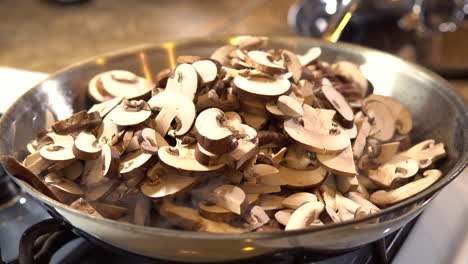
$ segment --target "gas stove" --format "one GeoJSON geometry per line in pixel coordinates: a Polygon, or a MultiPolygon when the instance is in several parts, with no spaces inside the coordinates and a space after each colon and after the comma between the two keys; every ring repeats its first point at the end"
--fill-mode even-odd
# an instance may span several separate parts
{"type": "MultiPolygon", "coordinates": [[[[386,263],[415,263],[416,259],[422,263],[468,263],[468,241],[468,235],[465,229],[464,219],[468,216],[467,202],[468,178],[461,175],[458,180],[451,184],[439,194],[426,211],[417,219],[383,239],[350,251],[334,255],[328,255],[323,252],[310,252],[300,249],[238,262],[230,262],[235,264],[248,263],[277,263],[281,264],[292,263],[338,264],[343,263],[357,264],[386,263]],[[450,225],[446,224],[450,218],[450,225]]],[[[0,170],[0,264],[9,263],[133,263],[156,263],[160,264],[171,263],[166,261],[149,259],[126,252],[101,243],[91,238],[86,239],[79,237],[73,232],[64,226],[57,226],[57,222],[53,221],[48,213],[27,194],[23,193],[6,176],[3,170],[0,170]],[[30,239],[38,234],[43,234],[32,244],[30,239]],[[29,256],[35,256],[35,262],[27,262],[29,256]]],[[[47,76],[42,74],[0,68],[0,78],[7,83],[11,79],[10,89],[14,84],[17,89],[11,89],[1,100],[0,111],[4,111],[12,101],[35,83],[47,76]]]]}

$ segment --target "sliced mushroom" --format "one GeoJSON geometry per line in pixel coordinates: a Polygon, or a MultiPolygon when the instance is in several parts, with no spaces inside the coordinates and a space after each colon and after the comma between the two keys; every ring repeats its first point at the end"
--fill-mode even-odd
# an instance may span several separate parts
{"type": "Polygon", "coordinates": [[[105,177],[104,174],[103,157],[101,154],[98,159],[85,161],[84,165],[83,172],[81,179],[81,183],[87,186],[95,185],[107,182],[109,181],[109,178],[105,177]]]}
{"type": "Polygon", "coordinates": [[[42,175],[42,173],[49,169],[50,169],[51,166],[53,166],[54,162],[44,159],[40,154],[40,152],[34,152],[38,154],[32,154],[30,155],[39,156],[38,158],[33,158],[36,160],[32,161],[28,161],[28,163],[24,162],[26,169],[27,169],[33,173],[35,175],[42,175]]]}
{"type": "Polygon", "coordinates": [[[281,192],[281,187],[278,185],[255,184],[254,184],[244,183],[241,187],[244,192],[248,195],[249,194],[263,194],[276,193],[281,192]]]}
{"type": "Polygon", "coordinates": [[[197,118],[195,122],[195,128],[197,132],[197,140],[200,145],[206,150],[215,154],[221,154],[226,153],[232,151],[237,147],[238,143],[236,138],[232,131],[227,127],[224,124],[227,119],[225,115],[220,109],[214,108],[209,108],[200,113],[197,118]]]}
{"type": "Polygon", "coordinates": [[[346,128],[351,128],[354,124],[354,114],[352,109],[347,101],[341,93],[336,90],[328,79],[324,78],[322,81],[322,85],[321,90],[325,99],[338,113],[337,118],[340,123],[346,128]]]}
{"type": "Polygon", "coordinates": [[[211,54],[210,58],[216,60],[220,63],[225,66],[229,64],[230,60],[229,55],[231,52],[232,51],[236,49],[236,47],[231,45],[224,45],[226,46],[222,46],[217,49],[211,54]]]}
{"type": "Polygon", "coordinates": [[[435,144],[435,140],[429,139],[431,140],[426,140],[419,143],[415,145],[405,152],[401,153],[401,155],[411,158],[417,161],[419,165],[419,168],[426,168],[438,160],[445,157],[446,153],[444,148],[444,144],[442,143],[435,144]]]}
{"type": "MultiPolygon", "coordinates": [[[[145,79],[136,75],[132,72],[121,70],[114,70],[99,74],[96,81],[94,85],[96,85],[98,90],[103,91],[113,97],[122,96],[126,97],[131,96],[144,90],[152,89],[152,84],[145,79]]],[[[91,81],[90,86],[94,83],[91,81]]]]}
{"type": "Polygon", "coordinates": [[[386,141],[390,140],[393,136],[395,132],[395,121],[391,112],[389,108],[385,104],[378,101],[370,101],[363,105],[362,111],[369,117],[371,128],[370,135],[380,141],[386,141]]]}
{"type": "Polygon", "coordinates": [[[247,209],[248,203],[246,199],[246,195],[242,189],[236,186],[232,185],[222,185],[218,187],[213,191],[214,196],[214,200],[217,205],[226,209],[230,210],[230,211],[239,215],[243,214],[246,209],[247,209]]]}
{"type": "Polygon", "coordinates": [[[317,198],[314,194],[306,192],[299,192],[291,195],[285,198],[282,202],[285,207],[292,209],[296,209],[303,205],[304,203],[311,202],[318,202],[317,198]]]}
{"type": "Polygon", "coordinates": [[[304,204],[297,209],[292,213],[286,226],[285,225],[285,230],[292,230],[301,229],[306,227],[317,218],[324,209],[324,205],[319,202],[309,202],[304,204]]]}
{"type": "Polygon", "coordinates": [[[96,138],[93,134],[85,132],[81,132],[77,137],[74,142],[73,148],[73,152],[77,159],[88,160],[96,159],[100,156],[101,152],[101,147],[98,146],[98,143],[96,138]]]}
{"type": "Polygon", "coordinates": [[[314,169],[308,170],[299,170],[291,169],[280,165],[279,169],[281,174],[286,182],[286,185],[289,187],[301,189],[317,186],[322,183],[325,179],[327,174],[326,170],[320,167],[314,169]]]}
{"type": "Polygon", "coordinates": [[[43,146],[40,150],[40,154],[44,159],[57,162],[60,161],[68,161],[76,159],[73,149],[74,141],[72,136],[66,135],[64,136],[52,133],[50,133],[47,135],[53,138],[54,144],[43,146]]]}
{"type": "Polygon", "coordinates": [[[395,127],[397,131],[401,134],[408,134],[411,130],[413,126],[413,122],[412,119],[411,114],[407,108],[397,100],[391,97],[373,94],[365,98],[363,104],[369,101],[378,101],[384,103],[390,110],[396,123],[395,122],[395,127]]]}
{"type": "Polygon", "coordinates": [[[177,92],[185,96],[192,101],[194,100],[195,96],[198,86],[198,75],[195,67],[189,64],[184,63],[177,66],[174,73],[174,76],[169,78],[166,85],[166,91],[172,91],[177,92]]]}
{"type": "Polygon", "coordinates": [[[275,74],[284,73],[285,69],[282,65],[274,61],[274,59],[272,55],[267,52],[256,50],[254,51],[250,51],[247,53],[246,62],[248,63],[258,70],[264,72],[275,74]]]}
{"type": "Polygon", "coordinates": [[[224,111],[231,111],[239,109],[239,101],[237,96],[233,92],[233,88],[226,88],[226,94],[220,97],[215,90],[211,90],[204,94],[198,97],[196,105],[196,108],[198,112],[207,108],[218,108],[224,111]]]}
{"type": "Polygon", "coordinates": [[[283,185],[286,183],[276,167],[270,165],[264,164],[256,164],[253,169],[253,173],[256,178],[258,183],[272,185],[283,185]]]}
{"type": "Polygon", "coordinates": [[[219,170],[223,168],[225,164],[220,164],[209,166],[203,165],[196,160],[194,154],[194,148],[186,148],[182,147],[176,148],[168,146],[164,146],[158,149],[158,154],[160,161],[166,165],[179,170],[191,172],[198,173],[202,172],[215,171],[219,170]]]}
{"type": "Polygon", "coordinates": [[[334,209],[327,205],[326,204],[324,212],[326,212],[326,213],[329,218],[333,223],[337,223],[341,222],[340,216],[337,213],[338,208],[334,209]]]}
{"type": "Polygon", "coordinates": [[[135,224],[143,226],[147,225],[150,219],[151,205],[151,201],[145,195],[139,194],[137,197],[135,204],[133,219],[135,224]]]}
{"type": "Polygon", "coordinates": [[[101,117],[102,118],[103,118],[111,111],[121,103],[124,98],[125,97],[119,96],[110,100],[97,104],[93,105],[88,111],[88,113],[97,112],[98,112],[101,117]]]}
{"type": "Polygon", "coordinates": [[[264,97],[268,98],[275,97],[285,94],[290,90],[291,84],[288,79],[281,79],[273,80],[268,78],[260,77],[252,77],[248,78],[241,76],[236,76],[233,80],[232,85],[241,92],[247,94],[259,97],[264,97]]]}
{"type": "Polygon", "coordinates": [[[315,109],[308,105],[303,106],[304,111],[303,124],[294,119],[289,119],[284,122],[284,130],[292,139],[305,147],[306,149],[320,153],[329,153],[340,152],[350,145],[350,141],[349,137],[340,127],[335,125],[332,121],[335,111],[322,109],[315,109]]]}
{"type": "Polygon", "coordinates": [[[314,48],[310,48],[306,53],[299,57],[300,62],[302,66],[306,66],[316,61],[320,57],[321,53],[321,48],[319,47],[312,47],[314,48]]]}
{"type": "Polygon", "coordinates": [[[395,180],[408,178],[413,176],[417,173],[419,169],[417,161],[403,156],[394,156],[391,160],[384,164],[378,167],[377,170],[369,170],[369,178],[376,183],[382,186],[386,187],[390,187],[395,180]]]}
{"type": "Polygon", "coordinates": [[[247,139],[239,139],[238,141],[238,145],[233,151],[228,154],[229,159],[228,157],[229,162],[233,163],[235,168],[238,169],[242,168],[249,160],[255,158],[259,151],[257,144],[252,142],[247,139]]]}
{"type": "Polygon", "coordinates": [[[218,71],[218,67],[217,66],[213,61],[209,60],[199,60],[195,62],[192,65],[196,70],[201,80],[201,84],[207,84],[213,82],[217,76],[218,71]]]}
{"type": "Polygon", "coordinates": [[[336,63],[331,66],[332,71],[348,80],[348,81],[353,82],[357,84],[361,92],[361,97],[363,97],[367,94],[369,86],[368,81],[356,64],[353,63],[348,61],[341,61],[336,63]]]}
{"type": "Polygon", "coordinates": [[[266,194],[262,194],[260,197],[258,204],[262,209],[266,211],[277,210],[285,208],[283,204],[283,199],[284,201],[285,197],[278,195],[266,194]]]}
{"type": "Polygon", "coordinates": [[[270,220],[270,218],[261,206],[253,206],[246,214],[245,219],[248,224],[249,222],[249,228],[252,229],[256,229],[267,224],[270,220]]]}
{"type": "Polygon", "coordinates": [[[138,174],[137,170],[144,169],[148,168],[152,164],[154,160],[154,155],[146,153],[141,150],[138,150],[127,154],[121,158],[119,167],[119,171],[122,176],[127,179],[132,177],[136,174],[138,174]]]}
{"type": "Polygon", "coordinates": [[[359,187],[359,183],[356,176],[351,176],[353,177],[348,176],[336,175],[336,177],[337,187],[340,192],[345,193],[351,191],[355,191],[359,187]]]}
{"type": "MultiPolygon", "coordinates": [[[[171,69],[169,68],[165,68],[158,72],[155,77],[155,87],[166,87],[168,78],[170,78],[173,73],[171,69]]],[[[153,96],[155,95],[153,92],[153,96]]]]}
{"type": "Polygon", "coordinates": [[[285,154],[282,164],[287,167],[293,169],[301,170],[305,170],[313,168],[318,164],[313,152],[311,152],[300,146],[296,144],[292,144],[294,145],[290,145],[288,150],[285,154]]]}
{"type": "Polygon", "coordinates": [[[423,191],[428,188],[438,180],[442,177],[442,171],[433,169],[432,170],[428,170],[423,173],[423,178],[409,183],[404,185],[400,187],[389,191],[381,190],[372,193],[370,197],[370,201],[377,205],[382,206],[386,206],[391,205],[406,199],[423,191]]]}
{"type": "Polygon", "coordinates": [[[391,160],[393,156],[394,156],[398,153],[400,143],[398,142],[389,142],[391,143],[387,143],[380,145],[379,149],[380,149],[379,153],[374,157],[370,158],[369,161],[378,164],[382,164],[387,162],[391,160]]]}
{"type": "Polygon", "coordinates": [[[367,189],[375,189],[378,187],[373,183],[372,179],[371,181],[368,177],[359,174],[358,176],[357,174],[358,182],[361,184],[367,189]]]}
{"type": "Polygon", "coordinates": [[[292,75],[293,77],[294,82],[296,83],[300,80],[302,73],[302,67],[301,62],[298,56],[294,53],[288,50],[283,50],[281,54],[283,62],[284,62],[285,66],[292,75]]]}
{"type": "Polygon", "coordinates": [[[338,193],[336,195],[336,200],[338,211],[339,213],[340,209],[344,210],[343,209],[350,213],[354,215],[355,212],[360,206],[361,208],[360,204],[357,203],[350,199],[345,197],[342,195],[338,193]]]}
{"type": "Polygon", "coordinates": [[[102,215],[103,217],[115,220],[121,218],[127,214],[128,210],[127,208],[120,206],[105,203],[97,202],[90,202],[91,206],[96,209],[98,213],[102,215]]]}
{"type": "Polygon", "coordinates": [[[111,192],[111,191],[117,187],[118,183],[117,181],[109,181],[104,183],[96,185],[89,186],[86,188],[84,198],[88,201],[95,201],[105,196],[111,192]]]}
{"type": "Polygon", "coordinates": [[[123,103],[115,108],[108,114],[110,119],[116,124],[120,126],[132,126],[140,124],[146,121],[151,115],[151,110],[149,106],[145,101],[141,100],[138,101],[134,100],[132,101],[124,100],[123,103]]]}
{"type": "Polygon", "coordinates": [[[73,181],[63,177],[56,172],[51,172],[44,177],[44,182],[49,188],[59,199],[63,203],[68,204],[74,201],[84,194],[83,190],[81,189],[79,185],[74,182],[73,181]]]}
{"type": "Polygon", "coordinates": [[[84,130],[86,131],[90,131],[98,127],[102,120],[101,115],[97,112],[93,112],[89,113],[85,111],[81,111],[74,114],[66,119],[55,122],[52,126],[52,130],[57,134],[62,135],[67,135],[73,133],[79,132],[84,130]]]}
{"type": "Polygon", "coordinates": [[[214,221],[225,222],[230,222],[235,220],[240,216],[220,206],[208,204],[201,201],[198,205],[199,213],[201,216],[214,221]]]}
{"type": "Polygon", "coordinates": [[[351,145],[350,145],[342,151],[338,153],[332,154],[317,154],[317,159],[321,165],[331,172],[339,175],[352,177],[356,175],[357,173],[354,161],[353,156],[351,145]]]}
{"type": "Polygon", "coordinates": [[[88,203],[88,202],[81,198],[78,199],[71,204],[70,203],[70,207],[77,210],[81,212],[95,217],[102,218],[102,215],[98,213],[96,209],[88,203]]]}
{"type": "Polygon", "coordinates": [[[240,113],[240,114],[243,118],[245,122],[245,124],[253,128],[258,131],[259,130],[265,125],[268,120],[267,119],[265,116],[261,116],[247,113],[243,112],[240,113]]]}
{"type": "Polygon", "coordinates": [[[101,124],[98,128],[97,130],[97,134],[96,138],[98,139],[99,144],[110,144],[114,136],[118,135],[120,131],[118,125],[113,122],[107,115],[103,120],[101,124]]]}
{"type": "Polygon", "coordinates": [[[380,208],[379,208],[374,204],[365,198],[360,194],[356,192],[349,192],[346,196],[361,206],[360,208],[364,209],[367,215],[368,214],[372,212],[376,212],[380,211],[380,208]]]}
{"type": "Polygon", "coordinates": [[[279,210],[281,211],[276,212],[274,216],[277,221],[284,226],[286,226],[291,216],[294,211],[293,209],[285,209],[283,210],[279,210]]]}
{"type": "Polygon", "coordinates": [[[325,181],[320,187],[321,194],[324,204],[336,211],[337,210],[336,201],[336,191],[337,187],[336,184],[335,175],[329,175],[325,181]]]}
{"type": "Polygon", "coordinates": [[[81,161],[77,160],[72,163],[72,164],[68,166],[63,169],[63,173],[64,177],[65,177],[73,181],[74,181],[81,177],[83,170],[83,164],[81,161]]]}
{"type": "Polygon", "coordinates": [[[268,41],[268,37],[257,36],[243,35],[244,36],[239,36],[235,39],[236,43],[236,46],[240,49],[245,49],[247,50],[259,48],[264,48],[266,45],[268,41]]]}
{"type": "Polygon", "coordinates": [[[371,129],[371,125],[368,120],[368,117],[365,117],[362,122],[358,130],[358,133],[353,145],[353,154],[356,159],[360,158],[362,155],[366,145],[367,139],[370,133],[371,129]]]}
{"type": "Polygon", "coordinates": [[[275,104],[269,103],[266,105],[266,109],[274,116],[280,118],[285,119],[289,118],[302,117],[304,113],[303,112],[302,105],[297,101],[291,97],[289,96],[283,95],[278,98],[278,100],[275,104]]]}

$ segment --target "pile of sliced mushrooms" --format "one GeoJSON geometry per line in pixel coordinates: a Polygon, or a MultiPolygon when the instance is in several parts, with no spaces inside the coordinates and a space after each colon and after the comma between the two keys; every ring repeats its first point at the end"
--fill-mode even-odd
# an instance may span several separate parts
{"type": "Polygon", "coordinates": [[[97,103],[88,110],[79,112],[64,120],[56,121],[49,130],[41,131],[27,147],[30,153],[21,163],[10,157],[1,157],[2,163],[14,176],[24,180],[48,196],[75,209],[97,217],[103,217],[136,224],[188,230],[222,233],[265,232],[313,227],[359,219],[406,199],[428,188],[443,175],[433,164],[446,155],[443,143],[427,140],[412,146],[409,135],[413,124],[410,112],[398,101],[390,97],[374,94],[372,85],[355,64],[343,60],[332,64],[320,60],[321,49],[315,46],[302,55],[283,49],[267,49],[267,37],[242,36],[237,39],[237,44],[219,47],[210,57],[182,56],[177,58],[178,66],[174,69],[164,69],[155,75],[155,84],[126,70],[114,70],[98,74],[89,83],[88,95],[97,103]]]}

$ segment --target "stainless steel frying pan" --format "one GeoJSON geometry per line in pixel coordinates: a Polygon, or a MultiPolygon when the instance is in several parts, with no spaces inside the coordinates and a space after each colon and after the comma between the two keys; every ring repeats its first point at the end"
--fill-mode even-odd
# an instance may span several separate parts
{"type": "MultiPolygon", "coordinates": [[[[126,251],[153,258],[193,262],[211,261],[216,262],[247,258],[281,250],[299,248],[327,251],[350,249],[379,239],[398,229],[422,212],[439,190],[452,181],[466,166],[468,159],[468,123],[466,102],[441,78],[430,71],[387,54],[353,45],[329,43],[308,38],[273,37],[270,42],[273,47],[287,48],[300,53],[314,46],[321,46],[325,61],[349,60],[358,64],[374,86],[376,93],[394,96],[408,107],[415,120],[412,138],[417,141],[430,137],[445,143],[449,154],[441,167],[445,176],[438,182],[422,193],[369,217],[360,220],[295,231],[268,233],[250,233],[238,235],[226,234],[214,234],[145,227],[89,216],[74,210],[43,195],[24,182],[16,180],[21,187],[48,208],[54,217],[71,225],[77,233],[89,236],[126,251]]],[[[174,67],[175,57],[179,55],[193,55],[208,56],[215,48],[230,42],[233,38],[202,39],[136,47],[93,58],[71,66],[54,74],[19,98],[5,113],[0,123],[0,154],[12,155],[20,159],[24,157],[27,142],[34,137],[36,132],[48,126],[46,111],[52,111],[61,120],[81,109],[85,109],[89,104],[85,91],[91,77],[100,72],[113,69],[125,69],[150,78],[161,69],[170,66],[174,67]]]]}

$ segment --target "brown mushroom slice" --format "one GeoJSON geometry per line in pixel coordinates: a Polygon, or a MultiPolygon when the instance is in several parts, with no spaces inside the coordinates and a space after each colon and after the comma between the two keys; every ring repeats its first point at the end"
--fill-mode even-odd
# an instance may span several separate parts
{"type": "Polygon", "coordinates": [[[258,154],[258,152],[259,152],[257,144],[251,142],[245,139],[242,139],[238,140],[238,146],[231,152],[228,155],[230,161],[234,162],[234,168],[239,169],[251,159],[256,157],[254,156],[258,154]]]}
{"type": "Polygon", "coordinates": [[[371,194],[370,199],[371,202],[379,206],[386,206],[391,205],[406,199],[419,193],[430,187],[433,184],[442,177],[442,171],[433,169],[432,170],[428,170],[423,173],[424,177],[418,180],[413,181],[398,188],[389,191],[381,190],[375,192],[371,194]]]}
{"type": "Polygon", "coordinates": [[[292,209],[296,209],[303,205],[304,203],[311,202],[318,202],[317,198],[314,194],[306,192],[300,192],[293,194],[285,198],[282,202],[285,207],[292,209]]]}
{"type": "Polygon", "coordinates": [[[73,149],[74,155],[75,153],[76,158],[84,160],[88,160],[97,159],[99,156],[101,152],[101,148],[97,145],[97,140],[95,136],[93,134],[85,132],[81,132],[77,137],[74,142],[73,149]]]}
{"type": "Polygon", "coordinates": [[[306,53],[301,56],[299,56],[299,59],[302,66],[306,66],[316,61],[320,57],[321,53],[321,48],[319,47],[312,47],[314,48],[310,48],[306,53]]]}
{"type": "Polygon", "coordinates": [[[290,96],[283,95],[279,97],[278,96],[277,106],[280,111],[285,115],[289,117],[295,118],[298,117],[302,117],[304,113],[301,104],[290,96]]]}
{"type": "Polygon", "coordinates": [[[277,195],[267,194],[262,194],[259,200],[258,204],[262,209],[266,211],[277,210],[285,208],[283,204],[285,197],[277,195]]]}
{"type": "Polygon", "coordinates": [[[301,229],[306,227],[318,217],[324,209],[324,205],[319,202],[309,202],[304,204],[298,208],[292,213],[286,226],[285,225],[285,230],[294,230],[301,229]]]}
{"type": "Polygon", "coordinates": [[[328,102],[338,113],[337,117],[339,122],[346,128],[352,128],[354,119],[354,113],[348,102],[341,93],[336,90],[328,79],[322,79],[322,85],[321,90],[325,98],[328,102]]]}
{"type": "Polygon", "coordinates": [[[387,162],[391,160],[397,153],[398,152],[400,143],[398,142],[389,142],[391,143],[387,143],[380,145],[380,150],[377,156],[374,157],[369,159],[369,161],[378,164],[382,164],[387,162]]]}
{"type": "Polygon", "coordinates": [[[176,148],[169,146],[164,146],[158,149],[158,154],[160,161],[166,165],[179,170],[198,173],[201,172],[215,171],[223,168],[226,164],[220,164],[209,166],[203,165],[196,160],[194,154],[194,149],[188,148],[181,148],[183,147],[176,148]]]}
{"type": "Polygon", "coordinates": [[[102,154],[98,159],[85,161],[82,175],[81,179],[81,183],[87,186],[90,186],[99,184],[104,183],[109,181],[109,178],[105,177],[104,174],[103,158],[104,158],[102,154]]]}
{"type": "Polygon", "coordinates": [[[387,105],[392,113],[395,121],[395,127],[397,131],[401,134],[408,134],[411,130],[413,126],[413,123],[412,119],[411,114],[407,108],[397,100],[391,97],[373,94],[365,98],[364,104],[368,101],[373,101],[371,100],[379,101],[387,105]]]}
{"type": "Polygon", "coordinates": [[[302,67],[301,62],[298,56],[294,53],[288,50],[283,50],[281,54],[283,62],[288,70],[292,75],[294,82],[296,83],[301,79],[302,71],[302,67]]]}
{"type": "Polygon", "coordinates": [[[97,112],[98,112],[101,117],[102,118],[103,118],[112,110],[121,103],[124,98],[125,97],[120,96],[112,99],[98,104],[94,104],[88,111],[88,113],[97,112]]]}
{"type": "Polygon", "coordinates": [[[83,164],[81,161],[77,160],[71,164],[63,169],[63,176],[70,180],[74,181],[81,177],[83,170],[83,164]]]}
{"type": "Polygon", "coordinates": [[[40,153],[43,158],[49,161],[59,162],[62,161],[70,161],[76,159],[76,157],[73,151],[73,140],[69,141],[70,142],[59,144],[53,144],[44,146],[40,149],[40,153]]]}
{"type": "Polygon", "coordinates": [[[291,216],[294,211],[293,209],[284,209],[275,213],[274,217],[281,225],[286,226],[291,216]]]}
{"type": "Polygon", "coordinates": [[[245,217],[245,221],[249,224],[249,229],[256,229],[267,224],[270,220],[270,218],[263,208],[259,206],[254,206],[246,213],[245,217]]]}
{"type": "Polygon", "coordinates": [[[231,45],[226,45],[218,48],[211,54],[210,58],[216,60],[220,63],[225,66],[229,64],[230,60],[229,55],[232,51],[236,49],[236,47],[231,45]]]}
{"type": "Polygon", "coordinates": [[[234,213],[240,215],[247,209],[248,203],[246,199],[246,195],[242,189],[236,186],[232,185],[222,185],[213,190],[215,204],[219,206],[229,210],[234,213]]]}
{"type": "Polygon", "coordinates": [[[223,161],[223,157],[225,156],[215,154],[210,152],[206,150],[201,146],[197,142],[194,153],[195,159],[200,163],[204,165],[210,166],[219,164],[223,161]]]}
{"type": "Polygon", "coordinates": [[[338,153],[330,154],[323,154],[317,153],[317,159],[321,165],[331,172],[339,175],[352,177],[356,175],[357,173],[354,161],[351,145],[350,145],[342,151],[338,153]]]}
{"type": "Polygon", "coordinates": [[[152,158],[155,157],[151,154],[146,153],[141,150],[138,150],[127,154],[121,158],[119,166],[119,170],[120,174],[124,177],[129,176],[133,173],[140,168],[147,168],[150,164],[151,166],[152,158]]]}
{"type": "Polygon", "coordinates": [[[115,178],[119,176],[120,155],[119,155],[118,151],[115,147],[107,145],[103,145],[102,147],[101,156],[102,156],[103,176],[109,178],[115,178]]]}
{"type": "Polygon", "coordinates": [[[111,192],[116,186],[117,188],[118,182],[116,181],[109,181],[101,184],[88,186],[85,191],[85,193],[84,198],[88,201],[95,201],[105,196],[111,192]]]}
{"type": "Polygon", "coordinates": [[[128,210],[127,208],[120,206],[105,203],[97,202],[90,202],[91,206],[100,214],[104,217],[109,219],[116,220],[121,218],[127,214],[128,210]]]}
{"type": "Polygon", "coordinates": [[[379,208],[374,204],[360,194],[356,192],[348,192],[346,196],[361,206],[360,208],[364,209],[368,215],[372,210],[372,212],[376,212],[380,211],[380,208],[379,208]]]}
{"type": "Polygon", "coordinates": [[[353,82],[357,84],[361,92],[361,97],[364,97],[367,93],[369,84],[367,79],[360,70],[357,65],[351,62],[347,61],[341,61],[336,63],[331,66],[331,70],[335,72],[337,74],[345,78],[349,81],[353,82]]]}
{"type": "Polygon", "coordinates": [[[81,189],[79,185],[72,181],[68,179],[63,177],[56,172],[52,172],[47,174],[44,178],[44,182],[53,193],[58,197],[60,202],[68,204],[74,201],[84,194],[83,190],[81,189]]]}
{"type": "Polygon", "coordinates": [[[366,145],[368,135],[369,136],[371,129],[371,125],[368,117],[365,117],[362,122],[359,128],[358,129],[358,133],[353,145],[353,154],[355,158],[359,159],[362,155],[366,145]]]}
{"type": "Polygon", "coordinates": [[[351,191],[355,191],[359,187],[359,183],[356,176],[352,176],[351,178],[350,176],[334,175],[336,176],[337,188],[340,192],[345,193],[351,191]]]}
{"type": "Polygon", "coordinates": [[[190,64],[183,63],[177,66],[174,73],[174,76],[169,78],[166,85],[166,91],[172,91],[177,92],[185,96],[192,101],[194,100],[195,96],[198,86],[198,75],[195,67],[190,64]]]}
{"type": "Polygon", "coordinates": [[[138,100],[129,101],[124,99],[123,103],[115,108],[108,114],[110,119],[116,124],[120,126],[132,126],[140,124],[146,121],[151,115],[151,110],[149,106],[145,101],[141,100],[137,101],[138,100]]]}
{"type": "Polygon", "coordinates": [[[224,222],[228,222],[236,220],[239,216],[231,211],[219,206],[215,205],[210,205],[206,203],[202,202],[201,201],[198,205],[198,209],[199,213],[201,216],[214,221],[224,222]]]}
{"type": "Polygon", "coordinates": [[[317,162],[314,156],[314,153],[296,144],[290,145],[288,150],[285,154],[282,164],[287,167],[293,169],[301,170],[305,170],[310,169],[316,167],[317,162]]]}
{"type": "Polygon", "coordinates": [[[120,131],[119,130],[119,126],[112,121],[107,115],[102,121],[102,122],[98,128],[96,137],[98,140],[99,144],[105,144],[110,143],[114,135],[118,135],[120,131]]]}
{"type": "Polygon", "coordinates": [[[27,165],[25,162],[25,167],[34,174],[36,175],[40,175],[45,171],[49,169],[50,171],[50,167],[58,163],[56,162],[49,161],[41,157],[39,152],[35,152],[38,153],[34,155],[38,156],[36,155],[40,156],[33,162],[27,165]]]}
{"type": "Polygon", "coordinates": [[[278,185],[257,184],[254,184],[244,183],[241,187],[244,192],[248,195],[249,194],[263,194],[276,193],[281,192],[281,187],[278,185]]]}
{"type": "Polygon", "coordinates": [[[217,66],[213,61],[209,60],[199,60],[195,62],[192,65],[196,70],[201,80],[201,84],[205,84],[213,82],[217,76],[218,70],[217,66]]]}
{"type": "Polygon", "coordinates": [[[236,46],[240,49],[246,49],[246,50],[258,48],[265,48],[266,45],[268,41],[268,37],[260,36],[241,35],[243,36],[238,36],[235,40],[236,46]]]}
{"type": "Polygon", "coordinates": [[[200,145],[206,150],[215,154],[221,154],[233,151],[237,147],[238,143],[236,138],[232,131],[231,131],[222,123],[227,119],[224,113],[220,109],[214,108],[210,108],[201,112],[197,117],[195,123],[195,128],[197,132],[197,140],[200,145]]]}
{"type": "Polygon", "coordinates": [[[284,123],[284,130],[291,138],[309,150],[319,153],[329,153],[340,152],[350,145],[350,141],[349,137],[340,127],[335,125],[332,121],[335,111],[323,109],[315,109],[308,105],[304,105],[303,108],[304,109],[303,124],[297,120],[293,119],[286,120],[284,123]]]}
{"type": "Polygon", "coordinates": [[[256,164],[253,169],[253,173],[256,177],[257,178],[257,182],[262,184],[277,185],[282,185],[286,184],[285,180],[283,178],[276,167],[270,165],[264,164],[256,164]]]}
{"type": "Polygon", "coordinates": [[[264,72],[275,74],[283,73],[286,69],[282,65],[274,61],[274,59],[272,55],[267,52],[256,50],[252,51],[247,52],[246,62],[248,63],[258,70],[264,72]]]}
{"type": "Polygon", "coordinates": [[[236,76],[233,80],[232,84],[236,88],[241,92],[244,93],[260,97],[276,97],[285,94],[289,91],[291,87],[291,83],[286,79],[281,79],[273,80],[268,78],[260,77],[252,77],[248,78],[241,76],[236,76]]]}
{"type": "Polygon", "coordinates": [[[320,167],[310,170],[299,170],[291,169],[280,165],[279,169],[281,174],[285,180],[287,186],[294,188],[302,189],[317,186],[322,183],[325,179],[327,174],[326,170],[320,167]]]}
{"type": "Polygon", "coordinates": [[[133,218],[133,222],[137,225],[143,226],[147,225],[150,219],[151,205],[151,200],[147,197],[144,195],[140,193],[137,197],[135,204],[133,218]]]}
{"type": "Polygon", "coordinates": [[[435,140],[431,139],[430,140],[426,140],[419,143],[413,146],[406,151],[400,154],[401,155],[411,158],[417,161],[419,165],[419,168],[426,168],[438,160],[446,156],[446,152],[444,148],[444,144],[442,143],[435,144],[435,140]]]}
{"type": "Polygon", "coordinates": [[[123,96],[130,96],[143,90],[147,90],[151,88],[152,84],[145,79],[136,75],[131,72],[123,70],[114,70],[106,72],[100,74],[96,83],[99,89],[112,96],[112,97],[123,96]]]}
{"type": "Polygon", "coordinates": [[[99,126],[102,120],[101,115],[97,112],[93,112],[89,113],[83,110],[83,111],[78,112],[67,118],[56,122],[52,125],[52,129],[56,134],[65,135],[85,130],[88,131],[92,130],[99,126]]]}
{"type": "Polygon", "coordinates": [[[376,183],[382,186],[386,187],[390,187],[394,181],[400,179],[409,178],[413,176],[418,172],[419,168],[417,161],[403,156],[394,156],[391,160],[384,164],[378,167],[377,170],[369,170],[369,178],[376,183]]]}
{"type": "Polygon", "coordinates": [[[389,108],[385,104],[378,101],[370,101],[363,105],[362,111],[372,120],[371,124],[371,128],[370,135],[374,138],[381,141],[386,141],[390,140],[393,136],[395,132],[395,121],[393,116],[389,108]]]}
{"type": "Polygon", "coordinates": [[[70,207],[77,210],[81,212],[95,217],[102,218],[102,215],[98,213],[96,209],[88,203],[88,202],[81,198],[78,199],[71,204],[70,203],[70,207]]]}
{"type": "Polygon", "coordinates": [[[200,216],[198,212],[194,209],[187,207],[175,205],[167,202],[158,207],[160,215],[166,218],[169,222],[186,230],[201,231],[215,233],[243,233],[247,231],[243,229],[233,227],[227,224],[210,220],[200,216]]]}

